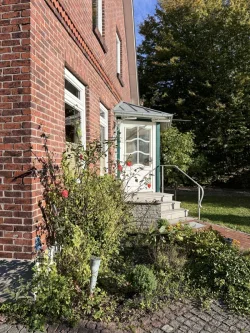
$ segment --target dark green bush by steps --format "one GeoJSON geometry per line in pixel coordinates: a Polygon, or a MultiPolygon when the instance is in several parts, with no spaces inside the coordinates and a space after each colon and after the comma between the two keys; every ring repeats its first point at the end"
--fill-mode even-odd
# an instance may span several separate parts
{"type": "Polygon", "coordinates": [[[139,294],[146,295],[150,295],[156,290],[157,286],[157,281],[153,271],[149,268],[144,265],[136,265],[132,271],[130,276],[130,280],[132,287],[133,291],[139,294]]]}
{"type": "Polygon", "coordinates": [[[186,247],[189,259],[187,266],[187,270],[190,274],[190,278],[193,282],[195,287],[205,289],[208,296],[210,292],[217,294],[219,298],[223,300],[229,308],[238,312],[246,313],[250,314],[250,257],[240,251],[237,246],[227,244],[223,238],[215,231],[209,231],[197,233],[190,237],[186,243],[186,247]]]}

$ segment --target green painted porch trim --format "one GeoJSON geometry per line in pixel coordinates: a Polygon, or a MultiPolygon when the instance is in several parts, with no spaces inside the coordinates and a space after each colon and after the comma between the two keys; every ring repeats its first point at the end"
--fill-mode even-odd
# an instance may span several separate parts
{"type": "Polygon", "coordinates": [[[155,172],[156,176],[156,192],[160,192],[160,149],[161,151],[160,142],[160,123],[157,123],[156,126],[156,168],[155,172]]]}

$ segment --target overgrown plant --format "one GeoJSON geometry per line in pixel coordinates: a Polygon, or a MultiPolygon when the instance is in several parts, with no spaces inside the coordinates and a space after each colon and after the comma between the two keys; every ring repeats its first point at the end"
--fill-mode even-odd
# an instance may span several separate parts
{"type": "MultiPolygon", "coordinates": [[[[44,188],[43,199],[40,203],[43,215],[48,246],[56,246],[59,250],[56,255],[54,266],[42,265],[35,273],[29,289],[37,295],[35,303],[31,302],[29,297],[25,297],[18,301],[27,312],[20,312],[25,317],[30,317],[28,324],[32,327],[40,328],[46,319],[53,321],[65,320],[71,323],[72,319],[83,314],[92,315],[96,318],[103,316],[104,312],[100,310],[103,304],[112,304],[111,298],[106,295],[105,291],[96,292],[92,301],[89,297],[90,265],[90,256],[97,256],[101,258],[100,276],[107,273],[110,269],[110,262],[119,255],[121,240],[126,234],[131,216],[130,208],[126,200],[126,193],[122,181],[118,180],[115,174],[106,174],[100,177],[100,160],[104,154],[98,141],[90,142],[85,150],[81,144],[70,145],[64,153],[60,166],[54,161],[53,154],[49,151],[47,143],[48,139],[47,135],[42,135],[44,139],[45,157],[40,158],[35,155],[37,163],[34,163],[33,174],[39,177],[44,188]],[[60,294],[60,288],[63,292],[63,301],[60,294]],[[57,304],[61,304],[58,308],[57,304]]],[[[26,295],[22,291],[22,296],[26,295]]]]}

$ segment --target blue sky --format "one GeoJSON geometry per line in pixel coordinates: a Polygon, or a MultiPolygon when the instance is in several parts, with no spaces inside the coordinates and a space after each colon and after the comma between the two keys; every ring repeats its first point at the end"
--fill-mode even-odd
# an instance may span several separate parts
{"type": "Polygon", "coordinates": [[[148,14],[153,14],[155,9],[156,3],[157,5],[157,0],[133,0],[134,2],[134,14],[135,20],[136,40],[138,46],[141,43],[142,39],[138,32],[139,28],[139,24],[144,21],[148,14]]]}

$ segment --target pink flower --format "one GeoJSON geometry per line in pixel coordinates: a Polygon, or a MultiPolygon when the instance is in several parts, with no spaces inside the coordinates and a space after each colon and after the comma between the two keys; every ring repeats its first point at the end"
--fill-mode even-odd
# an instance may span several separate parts
{"type": "Polygon", "coordinates": [[[132,166],[132,162],[128,160],[126,163],[127,166],[131,167],[132,166]]]}
{"type": "Polygon", "coordinates": [[[123,168],[121,164],[118,164],[118,171],[122,172],[123,170],[123,168]]]}
{"type": "Polygon", "coordinates": [[[61,193],[62,197],[67,198],[68,198],[69,193],[68,190],[64,189],[61,193]]]}
{"type": "Polygon", "coordinates": [[[83,155],[81,153],[79,156],[80,161],[81,160],[83,159],[83,155]]]}

